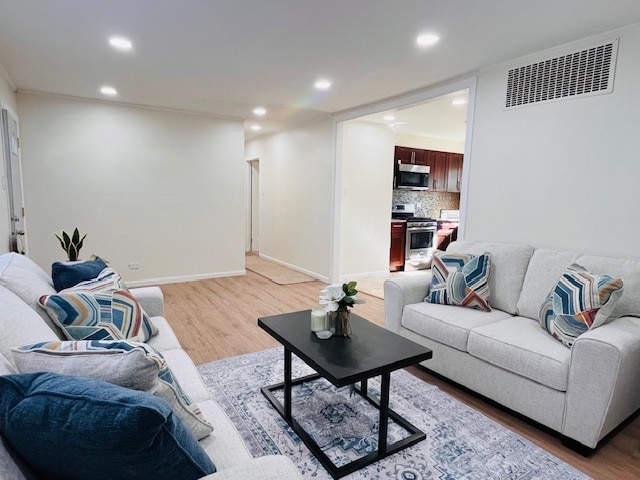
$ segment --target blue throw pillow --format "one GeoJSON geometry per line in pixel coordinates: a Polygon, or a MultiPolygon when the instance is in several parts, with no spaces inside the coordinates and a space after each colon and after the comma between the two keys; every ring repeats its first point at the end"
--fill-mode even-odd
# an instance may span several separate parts
{"type": "Polygon", "coordinates": [[[194,480],[215,472],[214,465],[192,434],[172,411],[166,401],[151,394],[121,387],[99,380],[43,372],[0,376],[0,431],[22,458],[43,478],[73,480],[109,479],[113,480],[139,478],[194,480]]]}
{"type": "Polygon", "coordinates": [[[70,263],[56,262],[52,264],[52,278],[56,291],[60,291],[74,286],[81,282],[95,278],[99,275],[101,271],[107,267],[104,261],[98,257],[91,261],[70,263]]]}

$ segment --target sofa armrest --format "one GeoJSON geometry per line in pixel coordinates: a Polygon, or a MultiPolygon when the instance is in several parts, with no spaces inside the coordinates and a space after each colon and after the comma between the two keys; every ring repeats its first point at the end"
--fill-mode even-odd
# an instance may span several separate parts
{"type": "Polygon", "coordinates": [[[131,288],[130,291],[145,311],[150,316],[164,316],[164,305],[163,294],[160,288],[156,286],[147,287],[131,288]]]}
{"type": "Polygon", "coordinates": [[[263,480],[299,480],[302,478],[293,464],[287,457],[280,455],[269,455],[256,458],[245,464],[230,468],[203,477],[199,480],[236,480],[240,479],[263,480]]]}
{"type": "Polygon", "coordinates": [[[430,270],[429,272],[412,275],[394,277],[385,281],[384,286],[384,299],[385,327],[390,330],[397,333],[400,329],[403,310],[405,305],[422,302],[430,290],[432,274],[430,270]]]}
{"type": "Polygon", "coordinates": [[[640,319],[631,317],[622,317],[579,336],[572,348],[563,429],[562,433],[591,448],[595,447],[598,441],[640,407],[640,319]]]}

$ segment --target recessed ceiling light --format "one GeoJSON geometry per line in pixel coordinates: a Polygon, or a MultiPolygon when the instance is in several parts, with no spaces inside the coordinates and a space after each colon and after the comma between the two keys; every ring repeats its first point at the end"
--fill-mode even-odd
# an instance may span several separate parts
{"type": "Polygon", "coordinates": [[[455,99],[451,102],[453,106],[454,105],[458,106],[459,105],[463,105],[467,103],[468,102],[464,99],[460,98],[457,99],[455,99]]]}
{"type": "Polygon", "coordinates": [[[110,86],[103,86],[100,90],[101,93],[105,95],[112,96],[118,95],[117,94],[117,90],[114,88],[110,86]]]}
{"type": "Polygon", "coordinates": [[[259,116],[264,116],[267,112],[266,108],[262,107],[255,107],[253,111],[254,115],[259,116]]]}
{"type": "Polygon", "coordinates": [[[433,45],[439,41],[439,36],[438,36],[434,34],[422,34],[417,37],[416,42],[418,46],[424,47],[433,45]]]}
{"type": "Polygon", "coordinates": [[[126,51],[128,51],[132,49],[132,44],[130,40],[126,38],[122,37],[111,37],[109,40],[110,45],[115,48],[119,50],[126,51]]]}
{"type": "Polygon", "coordinates": [[[261,126],[260,126],[256,124],[255,124],[250,127],[252,131],[257,131],[261,130],[261,126]]]}
{"type": "Polygon", "coordinates": [[[325,79],[319,79],[314,83],[314,87],[319,90],[326,90],[330,88],[332,84],[331,80],[325,79]]]}
{"type": "Polygon", "coordinates": [[[390,121],[395,120],[395,117],[392,115],[386,115],[382,118],[386,121],[390,121]]]}

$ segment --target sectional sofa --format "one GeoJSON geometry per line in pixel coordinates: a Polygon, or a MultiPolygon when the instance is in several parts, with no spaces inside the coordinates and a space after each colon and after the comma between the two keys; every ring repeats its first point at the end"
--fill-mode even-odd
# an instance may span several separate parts
{"type": "Polygon", "coordinates": [[[449,245],[445,254],[490,254],[490,272],[488,278],[490,313],[474,308],[426,302],[432,285],[432,273],[415,276],[398,276],[386,281],[384,287],[385,327],[433,350],[433,359],[423,363],[425,367],[560,433],[567,444],[584,453],[592,451],[602,439],[640,408],[640,265],[639,261],[533,247],[528,245],[459,241],[449,245]],[[539,320],[543,304],[571,264],[578,264],[594,274],[605,274],[622,279],[624,285],[606,323],[582,333],[569,348],[543,328],[539,320]]]}
{"type": "MultiPolygon", "coordinates": [[[[251,479],[276,480],[294,480],[300,477],[292,463],[285,456],[266,456],[254,459],[249,453],[234,425],[208,393],[192,361],[183,349],[163,314],[163,299],[161,291],[157,286],[130,290],[145,310],[158,333],[148,340],[148,344],[161,353],[185,393],[196,403],[205,419],[213,426],[213,432],[197,442],[216,467],[216,473],[201,477],[210,480],[251,479]]],[[[26,257],[12,253],[0,255],[0,375],[10,375],[16,373],[15,353],[12,349],[18,346],[40,342],[55,342],[64,338],[45,310],[40,305],[38,301],[42,296],[56,293],[50,276],[37,265],[26,257]]],[[[2,436],[0,444],[0,478],[16,480],[43,478],[34,472],[27,461],[16,453],[7,439],[2,436]]],[[[97,472],[95,478],[113,478],[109,471],[97,472]]],[[[46,478],[61,478],[53,470],[46,478]]],[[[92,439],[77,439],[78,444],[92,439]]],[[[54,452],[57,446],[51,443],[50,448],[54,452]]]]}

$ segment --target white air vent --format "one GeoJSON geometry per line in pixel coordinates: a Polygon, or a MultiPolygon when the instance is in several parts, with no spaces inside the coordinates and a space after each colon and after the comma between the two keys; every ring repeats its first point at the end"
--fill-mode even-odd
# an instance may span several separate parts
{"type": "Polygon", "coordinates": [[[613,90],[613,82],[615,69],[618,39],[603,44],[565,55],[509,70],[508,75],[505,109],[543,102],[554,101],[581,96],[609,93],[613,90]]]}

